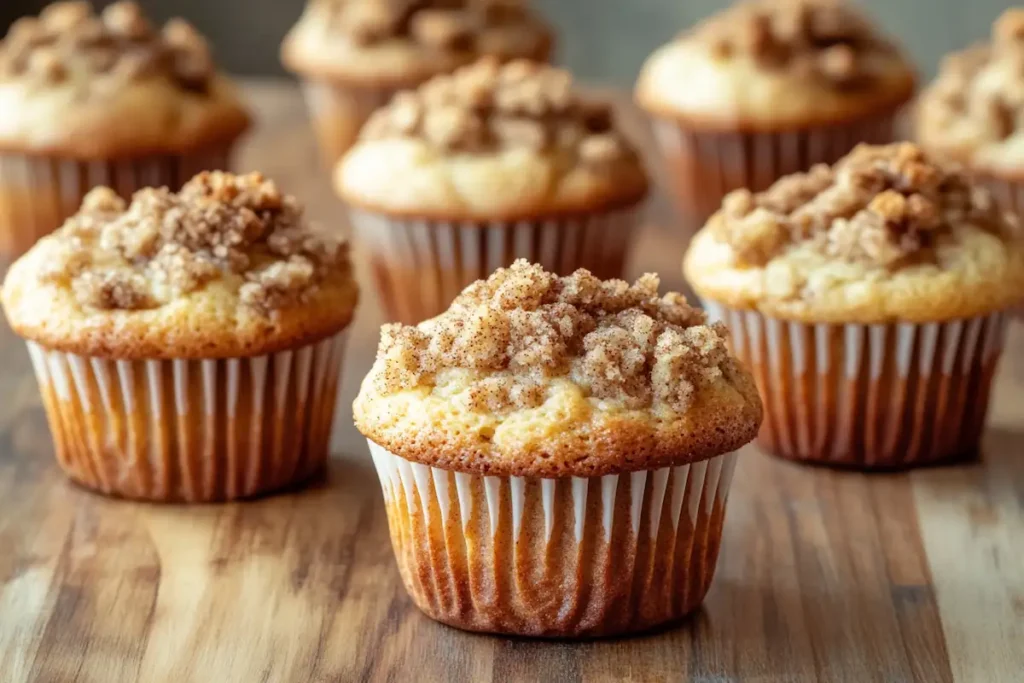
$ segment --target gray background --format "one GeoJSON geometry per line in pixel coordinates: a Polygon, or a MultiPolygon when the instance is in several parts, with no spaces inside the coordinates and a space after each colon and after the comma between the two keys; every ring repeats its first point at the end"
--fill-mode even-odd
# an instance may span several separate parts
{"type": "MultiPolygon", "coordinates": [[[[728,0],[534,0],[534,5],[559,29],[559,60],[588,81],[630,86],[644,58],[652,49],[697,20],[728,4],[728,0]]],[[[232,73],[252,75],[283,74],[276,55],[279,41],[301,12],[303,0],[144,0],[140,3],[158,20],[177,15],[189,18],[213,41],[219,60],[232,73]]],[[[908,48],[924,76],[932,76],[942,54],[987,36],[992,21],[1011,3],[1000,0],[863,0],[862,4],[908,48]]],[[[47,3],[43,0],[0,0],[0,28],[5,31],[8,23],[21,14],[34,14],[47,3]]],[[[97,7],[109,2],[96,0],[97,7]]]]}

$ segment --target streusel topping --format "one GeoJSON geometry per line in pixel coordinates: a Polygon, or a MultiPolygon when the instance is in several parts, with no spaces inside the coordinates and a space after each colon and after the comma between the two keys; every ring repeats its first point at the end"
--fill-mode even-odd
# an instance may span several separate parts
{"type": "Polygon", "coordinates": [[[164,77],[187,91],[205,92],[215,72],[209,48],[204,38],[188,23],[180,19],[171,20],[160,30],[153,26],[136,3],[129,1],[115,2],[97,15],[87,1],[54,2],[43,10],[38,18],[26,17],[16,21],[0,44],[0,80],[25,79],[43,85],[57,85],[80,78],[89,85],[82,94],[106,92],[109,87],[154,77],[164,77]]]}
{"type": "Polygon", "coordinates": [[[934,260],[936,245],[951,236],[953,225],[969,223],[996,235],[1009,236],[1016,230],[1015,220],[1001,212],[984,189],[974,187],[964,172],[933,160],[913,143],[899,143],[886,146],[861,145],[832,167],[818,164],[809,171],[782,178],[766,191],[756,194],[741,189],[726,196],[721,212],[709,223],[714,237],[729,244],[741,265],[760,267],[795,246],[809,246],[829,258],[889,269],[934,260]]]}
{"type": "Polygon", "coordinates": [[[740,56],[750,56],[766,69],[786,69],[834,88],[845,89],[863,87],[874,82],[879,75],[879,55],[890,57],[898,53],[896,47],[874,27],[858,9],[843,0],[746,0],[708,19],[681,38],[706,43],[714,55],[724,59],[740,56]]]}
{"type": "Polygon", "coordinates": [[[461,152],[485,152],[494,149],[524,147],[534,151],[557,150],[571,153],[580,163],[598,167],[636,157],[636,153],[615,126],[610,105],[586,99],[574,91],[571,75],[566,71],[528,60],[518,60],[503,64],[492,58],[485,58],[450,75],[437,76],[415,90],[400,93],[371,117],[361,134],[363,140],[410,137],[421,139],[442,150],[461,152]]]}
{"type": "Polygon", "coordinates": [[[85,198],[80,211],[37,248],[46,249],[45,268],[37,274],[42,282],[69,286],[82,308],[104,310],[116,309],[135,310],[156,308],[220,280],[237,290],[241,304],[257,315],[272,316],[277,309],[305,300],[330,270],[348,266],[348,248],[344,240],[307,225],[296,199],[281,193],[275,185],[257,173],[241,176],[220,172],[204,172],[192,179],[176,194],[165,188],[138,190],[129,205],[110,188],[95,188],[85,198]]]}
{"type": "Polygon", "coordinates": [[[978,45],[948,56],[944,59],[937,78],[921,98],[922,115],[931,118],[931,127],[938,135],[954,121],[971,120],[984,142],[1000,142],[1024,128],[1024,9],[1015,8],[1006,11],[994,25],[992,39],[990,45],[978,45]]]}
{"type": "Polygon", "coordinates": [[[659,277],[648,273],[633,284],[618,280],[601,281],[582,268],[569,277],[559,277],[520,259],[512,265],[465,289],[447,312],[418,326],[386,325],[382,330],[375,387],[382,396],[433,384],[436,374],[458,368],[476,373],[468,396],[472,410],[493,412],[539,406],[546,397],[546,386],[552,378],[567,377],[594,398],[618,402],[630,409],[642,409],[657,404],[684,412],[702,386],[725,378],[731,381],[739,367],[727,351],[724,327],[708,324],[703,312],[688,305],[684,297],[675,293],[658,296],[659,277]]]}

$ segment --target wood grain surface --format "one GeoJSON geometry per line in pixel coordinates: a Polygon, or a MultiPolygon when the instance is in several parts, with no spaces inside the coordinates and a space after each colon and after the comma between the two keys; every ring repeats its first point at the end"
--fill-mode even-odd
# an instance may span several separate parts
{"type": "MultiPolygon", "coordinates": [[[[139,504],[105,499],[68,484],[55,465],[42,407],[24,348],[5,326],[0,331],[0,681],[224,683],[352,681],[644,681],[1011,682],[1024,681],[1024,330],[1015,323],[997,382],[982,464],[877,476],[801,467],[746,449],[736,471],[717,576],[702,610],[680,626],[639,637],[574,644],[470,635],[429,621],[407,600],[393,560],[380,490],[364,443],[350,422],[350,403],[374,352],[381,311],[373,293],[366,290],[346,361],[331,464],[323,479],[305,490],[240,504],[190,507],[139,504]]],[[[319,164],[297,93],[286,85],[253,84],[248,91],[262,118],[240,165],[262,170],[308,201],[314,219],[340,223],[340,212],[319,164]]],[[[662,200],[655,199],[651,227],[642,237],[630,271],[659,270],[668,286],[682,287],[678,266],[683,246],[662,200]]]]}

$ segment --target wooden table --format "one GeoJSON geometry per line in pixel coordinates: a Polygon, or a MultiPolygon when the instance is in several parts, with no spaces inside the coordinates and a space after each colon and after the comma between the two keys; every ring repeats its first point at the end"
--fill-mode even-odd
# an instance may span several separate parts
{"type": "MultiPolygon", "coordinates": [[[[374,351],[381,310],[372,292],[365,292],[346,364],[331,464],[324,480],[303,491],[240,504],[188,507],[138,504],[105,499],[70,485],[58,471],[26,351],[5,326],[0,332],[0,629],[0,683],[35,681],[221,683],[352,681],[647,681],[1012,682],[1024,681],[1024,330],[1015,325],[996,387],[982,465],[873,476],[794,466],[746,449],[737,471],[716,578],[702,611],[675,628],[635,638],[576,643],[543,642],[468,634],[431,622],[408,601],[394,564],[380,491],[364,442],[350,423],[350,404],[374,351]]],[[[297,93],[286,86],[263,84],[249,88],[262,122],[242,159],[242,168],[259,168],[308,201],[314,219],[338,222],[339,208],[320,169],[297,93]]],[[[655,201],[655,227],[643,235],[631,272],[659,270],[668,286],[681,287],[678,265],[683,246],[667,227],[669,215],[661,199],[655,201]]]]}

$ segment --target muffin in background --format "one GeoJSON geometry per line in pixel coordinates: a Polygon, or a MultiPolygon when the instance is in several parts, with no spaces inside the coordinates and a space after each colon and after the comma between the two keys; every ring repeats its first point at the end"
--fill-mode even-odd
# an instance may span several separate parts
{"type": "Polygon", "coordinates": [[[1018,212],[1024,210],[1024,9],[1016,8],[1006,11],[994,25],[991,43],[972,47],[945,57],[936,80],[921,94],[916,110],[916,137],[920,144],[932,153],[965,165],[1006,207],[1018,212]]]}
{"type": "Polygon", "coordinates": [[[697,25],[651,55],[643,67],[636,88],[636,100],[652,117],[655,137],[664,162],[670,190],[689,230],[696,230],[719,206],[723,197],[733,189],[763,190],[784,175],[809,169],[815,163],[834,163],[860,142],[881,143],[892,141],[899,111],[912,98],[916,74],[905,56],[854,5],[838,0],[748,0],[737,4],[697,25]]]}
{"type": "Polygon", "coordinates": [[[109,188],[96,188],[85,197],[81,211],[19,259],[8,272],[0,298],[11,328],[27,341],[48,416],[59,464],[72,480],[104,493],[147,500],[198,502],[235,499],[260,494],[301,482],[321,468],[327,456],[343,342],[358,297],[345,243],[305,223],[299,205],[258,174],[238,176],[218,172],[198,174],[176,195],[165,188],[139,190],[129,205],[109,188]]]}
{"type": "Polygon", "coordinates": [[[372,111],[385,104],[396,91],[415,87],[433,76],[451,71],[486,54],[501,59],[528,58],[546,62],[551,57],[553,40],[551,31],[523,0],[432,0],[409,2],[402,0],[311,0],[282,45],[282,62],[301,77],[307,103],[325,160],[331,167],[355,141],[359,130],[372,111]]]}
{"type": "Polygon", "coordinates": [[[356,236],[368,250],[389,318],[412,324],[443,312],[462,288],[521,257],[565,276],[582,266],[601,278],[620,277],[639,222],[639,210],[649,185],[639,156],[616,125],[609,104],[590,100],[575,91],[568,72],[535,62],[517,61],[505,64],[488,57],[451,75],[436,77],[416,90],[400,93],[384,108],[375,113],[336,170],[335,187],[348,206],[356,236]]]}
{"type": "Polygon", "coordinates": [[[783,178],[762,194],[736,190],[693,241],[685,257],[684,272],[711,315],[729,325],[734,351],[755,373],[767,413],[758,441],[770,452],[800,461],[871,469],[902,468],[977,456],[994,374],[1004,340],[1007,310],[1024,299],[1024,246],[1016,218],[1001,211],[992,197],[958,169],[943,165],[909,142],[884,146],[861,146],[835,165],[783,178]]]}
{"type": "Polygon", "coordinates": [[[677,294],[658,295],[658,277],[649,273],[632,285],[620,280],[601,281],[583,269],[563,279],[521,259],[466,289],[446,313],[416,326],[384,325],[377,358],[354,404],[355,425],[366,436],[382,484],[393,545],[402,578],[416,605],[434,619],[465,629],[530,636],[571,637],[631,633],[676,620],[697,608],[709,587],[715,568],[736,450],[755,437],[762,411],[753,379],[727,351],[723,328],[705,325],[705,315],[677,294]]]}
{"type": "Polygon", "coordinates": [[[160,29],[152,26],[134,2],[117,2],[96,16],[88,2],[57,2],[45,8],[38,18],[25,17],[14,23],[0,44],[0,258],[9,263],[77,210],[85,193],[97,185],[107,185],[125,197],[146,186],[167,186],[175,190],[199,171],[227,168],[233,144],[249,125],[249,119],[232,86],[215,70],[207,42],[187,23],[176,18],[160,29]]]}

